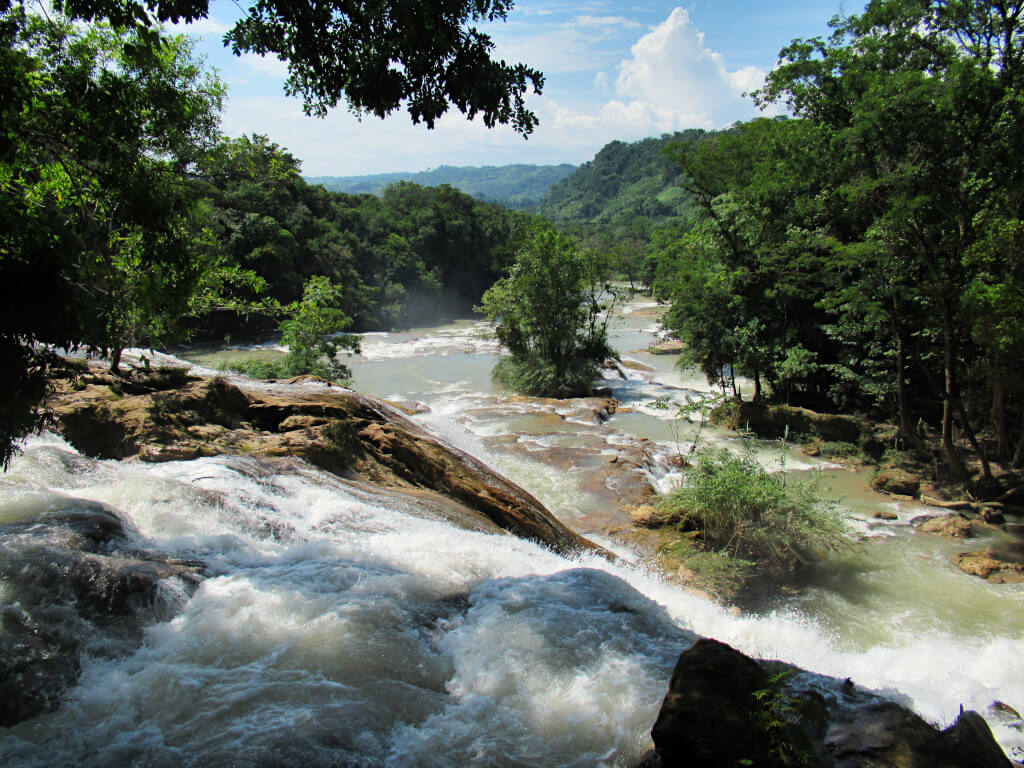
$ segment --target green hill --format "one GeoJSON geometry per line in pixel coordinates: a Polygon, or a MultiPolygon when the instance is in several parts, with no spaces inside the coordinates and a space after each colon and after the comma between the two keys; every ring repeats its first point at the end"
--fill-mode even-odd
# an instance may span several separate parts
{"type": "Polygon", "coordinates": [[[435,169],[413,173],[404,172],[344,177],[323,176],[317,177],[305,177],[309,183],[322,185],[330,191],[358,194],[365,193],[379,195],[387,185],[402,181],[410,181],[422,186],[438,186],[447,184],[465,193],[482,200],[499,203],[515,209],[535,209],[551,185],[571,174],[577,168],[572,165],[543,166],[519,164],[505,166],[469,167],[441,166],[435,169]]]}
{"type": "Polygon", "coordinates": [[[625,227],[639,217],[657,223],[691,214],[689,197],[677,186],[682,170],[664,156],[663,150],[671,143],[688,140],[699,140],[712,134],[698,128],[629,143],[614,140],[601,149],[593,160],[584,164],[550,188],[540,204],[540,212],[555,222],[591,223],[611,227],[625,227]]]}

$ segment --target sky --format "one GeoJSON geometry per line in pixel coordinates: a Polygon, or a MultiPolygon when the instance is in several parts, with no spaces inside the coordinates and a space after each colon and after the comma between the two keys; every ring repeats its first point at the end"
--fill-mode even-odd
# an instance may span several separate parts
{"type": "Polygon", "coordinates": [[[230,88],[221,126],[226,136],[263,133],[301,160],[303,174],[344,176],[391,172],[415,172],[443,165],[581,164],[611,140],[631,141],[687,128],[721,128],[762,114],[744,93],[756,89],[776,62],[779,50],[793,39],[827,35],[832,16],[862,11],[864,0],[639,0],[634,4],[601,0],[519,0],[505,22],[482,26],[495,41],[494,57],[540,69],[546,78],[542,96],[530,95],[526,101],[541,123],[527,141],[508,127],[489,129],[452,108],[432,130],[413,124],[405,111],[397,111],[384,120],[371,116],[358,119],[342,104],[323,119],[304,116],[299,99],[284,95],[285,64],[273,57],[235,56],[221,44],[222,37],[247,4],[228,0],[212,0],[208,19],[174,28],[198,38],[197,50],[230,88]]]}

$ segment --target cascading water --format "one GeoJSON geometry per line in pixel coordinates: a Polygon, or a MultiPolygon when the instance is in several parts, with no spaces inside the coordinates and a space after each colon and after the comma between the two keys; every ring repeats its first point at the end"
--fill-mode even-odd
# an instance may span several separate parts
{"type": "MultiPolygon", "coordinates": [[[[905,523],[916,510],[893,504],[901,519],[888,527],[874,522],[860,504],[891,503],[877,498],[847,501],[847,510],[869,540],[859,552],[828,564],[817,581],[765,614],[739,614],[666,583],[642,566],[587,556],[572,561],[510,536],[462,530],[410,507],[408,498],[370,492],[296,461],[268,462],[238,456],[148,465],[93,460],[78,455],[57,437],[34,438],[0,482],[0,524],[29,521],[46,510],[103,507],[124,519],[124,536],[115,547],[132,557],[201,564],[201,581],[164,577],[138,635],[119,625],[97,625],[81,640],[79,677],[58,708],[0,731],[0,760],[6,765],[85,765],[632,766],[650,745],[649,733],[677,656],[699,635],[718,638],[753,656],[780,659],[896,697],[930,721],[946,725],[962,706],[984,712],[994,700],[1020,708],[1024,679],[1020,588],[974,580],[949,567],[944,544],[911,536],[905,523]]],[[[426,333],[368,338],[366,359],[355,363],[358,390],[428,403],[420,421],[491,464],[534,493],[565,521],[587,529],[589,497],[582,469],[546,470],[530,450],[590,441],[597,456],[645,436],[669,451],[672,437],[642,403],[676,387],[698,388],[659,359],[656,374],[611,384],[638,407],[599,426],[567,414],[568,438],[541,418],[517,436],[525,451],[498,451],[493,441],[545,411],[495,391],[487,376],[494,352],[464,324],[425,342],[426,333]]],[[[997,739],[1019,759],[1024,740],[1013,721],[989,718],[997,739]]],[[[19,601],[17,584],[3,581],[0,597],[8,606],[19,601]]],[[[642,321],[624,333],[623,352],[643,338],[642,321]]]]}

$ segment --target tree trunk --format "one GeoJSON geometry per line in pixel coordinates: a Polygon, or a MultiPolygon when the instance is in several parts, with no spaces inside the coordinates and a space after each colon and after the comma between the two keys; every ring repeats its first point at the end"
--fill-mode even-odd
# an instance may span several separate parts
{"type": "Polygon", "coordinates": [[[943,357],[944,379],[944,394],[942,424],[942,445],[947,465],[951,473],[957,478],[964,479],[968,478],[968,472],[962,458],[956,448],[953,438],[953,413],[955,396],[954,359],[952,323],[949,307],[945,306],[943,310],[943,357]]]}
{"type": "Polygon", "coordinates": [[[961,419],[964,431],[970,443],[979,456],[982,464],[983,474],[983,480],[987,482],[993,482],[994,480],[987,455],[983,447],[977,439],[974,431],[969,421],[968,412],[962,401],[958,398],[956,403],[961,419]]]}
{"type": "Polygon", "coordinates": [[[752,400],[754,404],[760,402],[762,392],[761,387],[760,374],[758,369],[755,369],[753,374],[754,382],[754,390],[752,400]]]}
{"type": "Polygon", "coordinates": [[[110,367],[111,371],[116,374],[120,374],[120,363],[123,350],[120,346],[112,348],[110,358],[111,362],[110,367]]]}
{"type": "Polygon", "coordinates": [[[996,454],[999,459],[1009,459],[1010,451],[1009,436],[1006,422],[1005,395],[1005,389],[999,369],[999,363],[998,358],[994,364],[995,370],[993,381],[991,419],[995,433],[997,445],[996,454]]]}
{"type": "Polygon", "coordinates": [[[1014,467],[1020,468],[1020,467],[1024,466],[1024,411],[1022,411],[1021,422],[1018,431],[1018,437],[1012,461],[1014,467]]]}
{"type": "Polygon", "coordinates": [[[906,383],[906,358],[905,343],[901,332],[897,337],[897,357],[896,362],[897,384],[897,409],[898,421],[901,437],[906,441],[912,444],[917,442],[915,431],[911,422],[908,393],[906,383]]]}

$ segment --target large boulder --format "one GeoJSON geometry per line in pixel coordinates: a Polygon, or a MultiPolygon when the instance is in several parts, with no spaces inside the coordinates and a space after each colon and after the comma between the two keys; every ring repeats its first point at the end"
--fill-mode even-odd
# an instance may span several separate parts
{"type": "MultiPolygon", "coordinates": [[[[970,521],[958,514],[947,514],[933,517],[925,517],[916,528],[920,532],[952,538],[968,538],[973,534],[970,521]]],[[[915,518],[914,523],[920,519],[915,518]]]]}
{"type": "Polygon", "coordinates": [[[966,573],[980,577],[994,583],[1024,583],[1024,564],[1006,560],[998,557],[992,550],[968,552],[958,554],[955,561],[958,568],[966,573]]]}
{"type": "Polygon", "coordinates": [[[871,482],[872,488],[884,493],[909,496],[916,496],[920,489],[920,478],[900,468],[889,467],[881,469],[871,482]]]}
{"type": "Polygon", "coordinates": [[[201,564],[155,553],[131,550],[122,519],[115,511],[101,503],[72,498],[43,496],[26,501],[20,518],[0,524],[0,582],[3,586],[0,613],[0,726],[8,726],[57,707],[65,690],[76,682],[80,672],[80,654],[126,652],[141,642],[143,628],[149,623],[168,619],[173,606],[160,596],[161,583],[172,578],[176,587],[195,588],[203,574],[201,564]]]}
{"type": "Polygon", "coordinates": [[[679,657],[662,707],[651,733],[655,747],[641,762],[642,768],[722,768],[748,764],[763,767],[808,766],[883,768],[1010,768],[1011,764],[993,738],[984,720],[974,712],[964,712],[954,725],[941,732],[902,706],[856,688],[850,681],[831,681],[832,685],[798,686],[799,670],[776,662],[758,662],[718,641],[703,638],[679,657]]]}
{"type": "MultiPolygon", "coordinates": [[[[94,368],[86,375],[54,382],[56,391],[47,404],[67,440],[81,452],[97,457],[151,461],[177,460],[224,454],[242,454],[260,457],[299,457],[341,477],[422,495],[434,506],[459,505],[471,519],[469,527],[503,531],[535,541],[563,553],[601,549],[569,529],[548,512],[539,501],[474,458],[428,433],[394,406],[344,388],[309,382],[241,387],[222,378],[176,377],[173,385],[152,384],[146,374],[137,370],[125,379],[94,368]]],[[[586,408],[613,408],[608,402],[595,400],[586,408]]]]}

